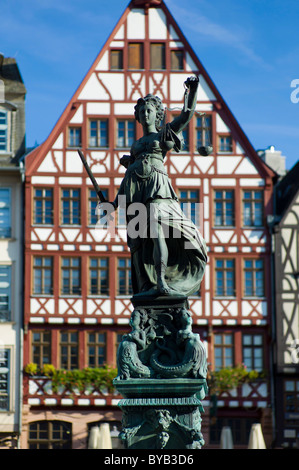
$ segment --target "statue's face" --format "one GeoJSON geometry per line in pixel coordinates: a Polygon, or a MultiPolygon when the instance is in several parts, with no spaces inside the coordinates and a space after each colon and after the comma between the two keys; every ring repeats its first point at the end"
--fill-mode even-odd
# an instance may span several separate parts
{"type": "Polygon", "coordinates": [[[150,103],[146,103],[140,108],[139,113],[139,120],[142,125],[147,125],[147,126],[155,124],[156,118],[156,110],[154,106],[150,103]]]}

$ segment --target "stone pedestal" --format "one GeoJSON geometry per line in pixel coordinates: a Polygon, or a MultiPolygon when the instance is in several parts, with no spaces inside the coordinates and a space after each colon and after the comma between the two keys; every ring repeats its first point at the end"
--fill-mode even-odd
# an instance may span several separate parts
{"type": "Polygon", "coordinates": [[[124,398],[118,403],[123,413],[123,429],[119,436],[124,442],[125,447],[129,449],[200,449],[204,443],[201,431],[201,414],[203,410],[201,402],[206,393],[206,381],[202,379],[172,379],[168,380],[162,379],[130,379],[122,381],[118,381],[115,385],[124,398]]]}
{"type": "Polygon", "coordinates": [[[201,414],[203,410],[201,402],[207,392],[206,377],[207,369],[206,352],[198,334],[192,333],[192,321],[186,297],[164,297],[147,299],[138,296],[132,299],[134,307],[130,321],[132,332],[124,336],[118,350],[118,376],[114,381],[114,385],[123,397],[119,404],[123,414],[123,427],[120,437],[124,442],[125,447],[131,449],[188,449],[201,448],[204,442],[201,430],[201,414]]]}

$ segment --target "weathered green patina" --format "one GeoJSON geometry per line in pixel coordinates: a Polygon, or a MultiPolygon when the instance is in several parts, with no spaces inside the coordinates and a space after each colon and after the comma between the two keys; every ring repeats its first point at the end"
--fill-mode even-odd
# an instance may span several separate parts
{"type": "Polygon", "coordinates": [[[118,376],[114,381],[115,386],[124,397],[120,404],[123,414],[123,429],[120,435],[126,448],[184,449],[201,448],[204,442],[201,432],[201,402],[206,392],[207,361],[205,348],[198,334],[193,333],[191,315],[188,309],[188,296],[199,290],[207,260],[205,242],[194,224],[184,215],[170,182],[163,161],[168,150],[180,151],[182,147],[182,131],[192,117],[195,109],[198,81],[197,77],[191,77],[185,83],[186,88],[184,106],[179,116],[166,125],[163,106],[160,99],[151,95],[139,99],[135,108],[135,117],[142,124],[144,136],[132,145],[130,156],[123,156],[122,163],[127,169],[117,197],[113,204],[116,209],[120,196],[125,197],[128,229],[128,244],[131,250],[132,264],[133,296],[132,301],[134,308],[130,323],[132,331],[124,336],[118,351],[118,376]],[[141,206],[146,216],[136,236],[136,230],[133,235],[129,228],[141,206]]]}

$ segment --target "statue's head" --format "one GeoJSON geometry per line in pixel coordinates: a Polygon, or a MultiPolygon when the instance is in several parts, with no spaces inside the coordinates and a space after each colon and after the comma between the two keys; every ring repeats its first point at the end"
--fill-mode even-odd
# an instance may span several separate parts
{"type": "Polygon", "coordinates": [[[147,94],[144,98],[139,98],[134,108],[135,110],[135,117],[138,122],[140,122],[139,116],[139,112],[141,108],[147,104],[149,104],[155,109],[156,113],[156,122],[155,120],[156,129],[158,130],[160,129],[161,121],[163,120],[164,116],[164,111],[163,104],[160,98],[151,94],[147,94]]]}

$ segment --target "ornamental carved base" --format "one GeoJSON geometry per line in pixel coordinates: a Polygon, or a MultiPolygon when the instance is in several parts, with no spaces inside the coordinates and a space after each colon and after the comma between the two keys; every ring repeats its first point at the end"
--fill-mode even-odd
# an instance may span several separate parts
{"type": "Polygon", "coordinates": [[[201,414],[203,410],[201,402],[207,391],[206,379],[207,369],[206,352],[198,334],[192,333],[192,322],[186,299],[181,297],[176,298],[144,299],[132,299],[134,307],[130,322],[132,330],[129,334],[124,336],[118,350],[118,376],[114,381],[114,385],[123,397],[119,404],[123,412],[123,427],[119,437],[123,440],[125,447],[129,449],[200,449],[204,443],[201,431],[201,414]]]}

